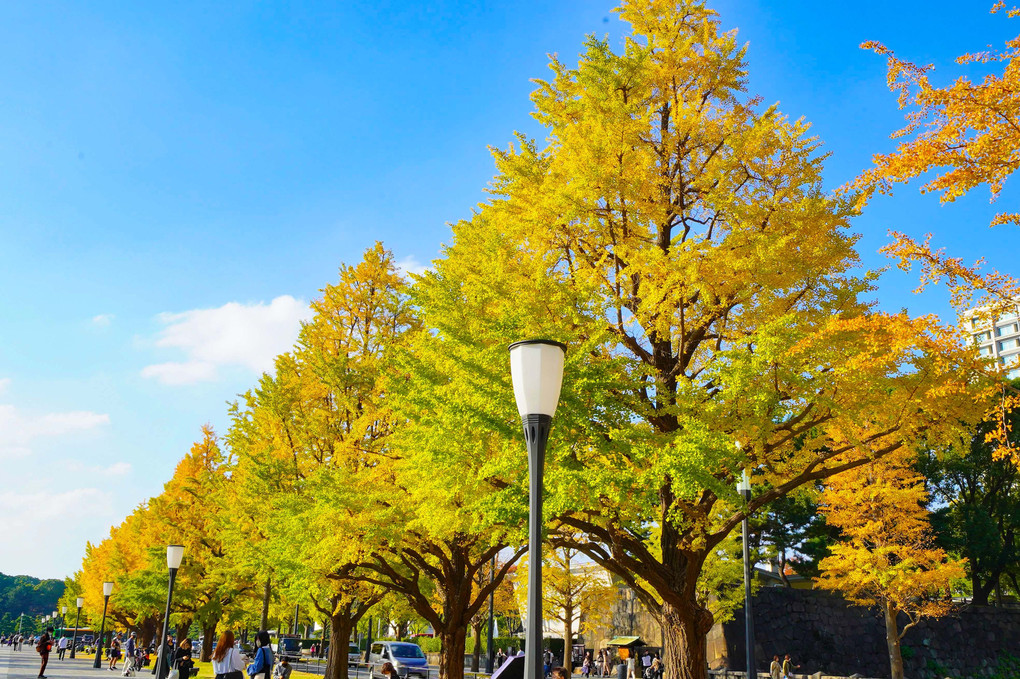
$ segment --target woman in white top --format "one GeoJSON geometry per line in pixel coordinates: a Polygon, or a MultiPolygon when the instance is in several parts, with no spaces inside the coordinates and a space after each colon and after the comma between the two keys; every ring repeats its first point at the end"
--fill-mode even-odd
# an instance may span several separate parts
{"type": "Polygon", "coordinates": [[[215,673],[215,679],[244,679],[245,659],[235,646],[235,639],[232,631],[228,630],[223,632],[219,639],[212,657],[213,669],[215,673]]]}

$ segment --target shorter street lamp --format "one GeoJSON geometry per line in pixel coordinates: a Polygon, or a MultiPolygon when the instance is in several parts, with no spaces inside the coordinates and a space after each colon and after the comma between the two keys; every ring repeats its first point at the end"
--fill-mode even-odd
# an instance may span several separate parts
{"type": "Polygon", "coordinates": [[[522,420],[528,452],[529,468],[529,559],[527,599],[524,679],[543,679],[542,646],[542,595],[543,479],[545,454],[553,417],[557,408],[561,389],[566,345],[543,338],[516,342],[510,345],[511,374],[515,398],[522,420]]]}
{"type": "Polygon", "coordinates": [[[745,469],[741,475],[741,479],[737,484],[737,489],[744,500],[745,514],[742,523],[743,545],[743,555],[745,602],[746,672],[746,678],[752,679],[757,677],[754,650],[754,632],[751,591],[751,568],[749,551],[750,547],[750,538],[747,506],[751,498],[751,484],[745,469]]]}
{"type": "Polygon", "coordinates": [[[159,641],[159,651],[157,655],[158,666],[156,675],[158,679],[165,679],[167,670],[167,663],[163,657],[163,652],[166,647],[166,641],[169,631],[169,618],[176,575],[181,563],[185,547],[181,545],[168,545],[166,549],[166,556],[169,572],[168,591],[162,636],[159,641]]]}
{"type": "Polygon", "coordinates": [[[82,597],[77,597],[76,601],[77,611],[75,624],[72,641],[70,656],[71,659],[75,659],[76,636],[78,630],[81,610],[83,606],[84,600],[82,597]]]}
{"type": "Polygon", "coordinates": [[[67,605],[61,607],[60,625],[61,633],[62,638],[66,627],[66,619],[65,619],[67,611],[67,605]]]}
{"type": "Polygon", "coordinates": [[[100,634],[98,640],[95,659],[93,665],[95,669],[101,668],[104,646],[105,624],[105,619],[107,611],[109,599],[112,594],[114,582],[104,582],[103,586],[104,606],[100,634]]]}

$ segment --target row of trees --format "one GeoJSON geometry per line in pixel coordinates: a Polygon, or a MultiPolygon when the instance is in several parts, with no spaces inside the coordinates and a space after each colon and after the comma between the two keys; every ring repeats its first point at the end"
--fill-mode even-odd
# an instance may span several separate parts
{"type": "MultiPolygon", "coordinates": [[[[527,467],[509,381],[506,346],[520,337],[551,336],[570,346],[546,475],[548,544],[556,553],[593,562],[630,587],[663,627],[669,679],[704,679],[707,631],[734,605],[734,531],[746,515],[768,515],[761,530],[782,554],[805,549],[810,536],[790,516],[814,502],[845,541],[820,563],[824,582],[863,602],[882,602],[898,644],[897,613],[925,614],[918,602],[937,602],[964,566],[933,545],[925,511],[926,483],[911,466],[920,450],[939,463],[969,446],[975,430],[1008,389],[996,371],[935,318],[878,312],[870,302],[876,274],[862,271],[849,224],[860,203],[822,192],[822,152],[805,125],[745,94],[745,49],[698,0],[625,0],[618,12],[634,29],[620,53],[598,38],[588,38],[576,69],[552,58],[553,75],[534,92],[535,116],[548,130],[544,148],[526,137],[495,153],[497,169],[490,200],[453,228],[452,238],[429,272],[408,282],[380,244],[324,288],[296,345],[231,409],[232,425],[221,441],[207,428],[159,496],[137,510],[100,545],[91,546],[67,597],[83,591],[90,611],[101,610],[100,582],[113,578],[119,583],[112,615],[122,625],[155,630],[163,589],[162,546],[173,541],[187,546],[174,622],[204,629],[206,656],[216,627],[289,619],[282,607],[297,604],[326,623],[333,648],[342,648],[368,613],[386,606],[426,622],[442,640],[440,671],[444,679],[462,678],[467,635],[524,553],[527,467]],[[733,487],[745,468],[756,490],[746,504],[733,487]],[[899,591],[874,587],[891,569],[903,573],[899,591]]],[[[944,466],[926,477],[933,497],[948,498],[940,515],[950,525],[965,473],[944,466]]],[[[987,566],[969,554],[975,596],[988,586],[987,566]]],[[[346,653],[332,653],[327,674],[346,678],[346,653]]],[[[999,417],[990,455],[1009,442],[999,417]]]]}

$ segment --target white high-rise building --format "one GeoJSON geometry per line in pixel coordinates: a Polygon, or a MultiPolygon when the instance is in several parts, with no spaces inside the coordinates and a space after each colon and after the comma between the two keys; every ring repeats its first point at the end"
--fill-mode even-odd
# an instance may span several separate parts
{"type": "Polygon", "coordinates": [[[970,333],[982,356],[994,358],[1011,379],[1020,377],[1020,319],[1015,312],[1002,315],[991,320],[979,309],[972,309],[965,314],[964,326],[970,333]]]}

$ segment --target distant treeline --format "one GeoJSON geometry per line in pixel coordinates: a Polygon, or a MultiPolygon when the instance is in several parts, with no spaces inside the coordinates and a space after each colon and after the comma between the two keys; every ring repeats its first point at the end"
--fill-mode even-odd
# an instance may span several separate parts
{"type": "Polygon", "coordinates": [[[28,576],[21,575],[13,576],[0,573],[0,618],[4,617],[15,618],[22,613],[32,617],[50,614],[58,608],[58,602],[64,591],[65,585],[63,581],[54,579],[42,580],[28,576]]]}

